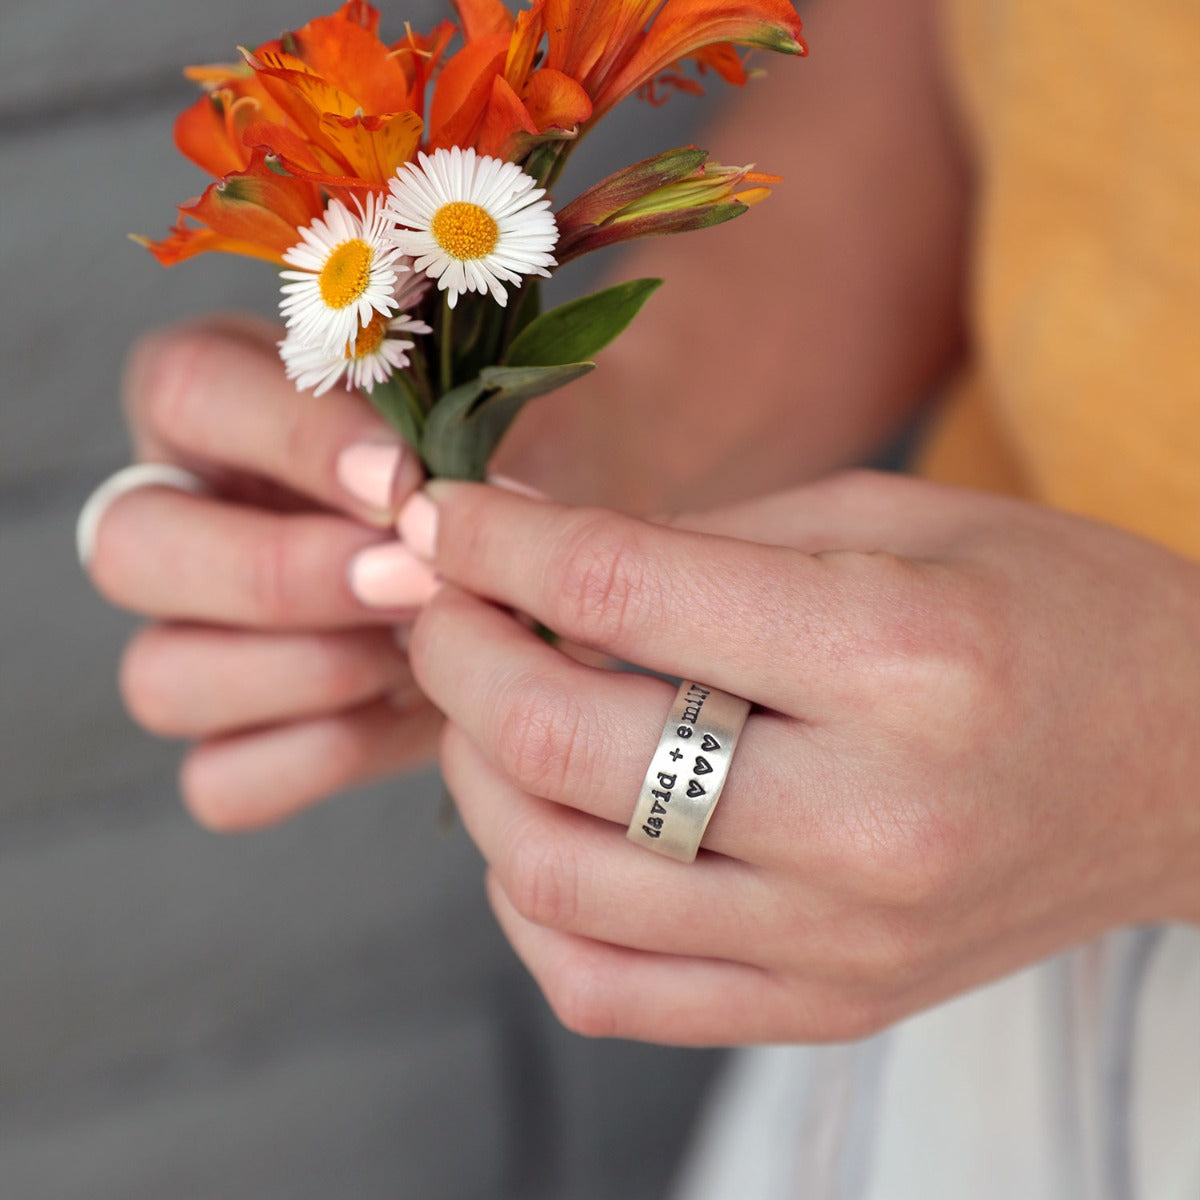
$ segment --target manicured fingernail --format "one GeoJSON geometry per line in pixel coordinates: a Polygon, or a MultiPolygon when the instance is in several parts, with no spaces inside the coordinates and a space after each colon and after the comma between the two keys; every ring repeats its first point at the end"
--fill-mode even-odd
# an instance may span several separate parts
{"type": "Polygon", "coordinates": [[[432,562],[436,554],[438,512],[436,504],[424,493],[418,491],[407,502],[401,510],[398,521],[398,529],[405,545],[415,554],[428,562],[432,562]]]}
{"type": "Polygon", "coordinates": [[[407,547],[397,542],[370,547],[359,553],[351,562],[349,576],[351,590],[362,604],[376,608],[405,608],[423,606],[440,588],[440,582],[426,563],[415,557],[407,547]]]}
{"type": "Polygon", "coordinates": [[[77,520],[76,529],[76,547],[81,566],[87,569],[94,553],[99,527],[106,512],[117,499],[131,491],[150,486],[163,486],[200,495],[208,490],[206,482],[198,476],[181,468],[166,463],[138,463],[119,470],[99,485],[86,500],[77,520]]]}
{"type": "Polygon", "coordinates": [[[550,498],[546,494],[522,482],[505,475],[494,474],[488,476],[488,482],[494,486],[532,500],[546,500],[550,498]]]}
{"type": "Polygon", "coordinates": [[[345,448],[337,459],[337,477],[341,485],[356,500],[388,521],[394,514],[394,497],[399,494],[402,478],[407,471],[412,471],[415,485],[416,466],[411,457],[400,443],[372,442],[360,442],[345,448]]]}

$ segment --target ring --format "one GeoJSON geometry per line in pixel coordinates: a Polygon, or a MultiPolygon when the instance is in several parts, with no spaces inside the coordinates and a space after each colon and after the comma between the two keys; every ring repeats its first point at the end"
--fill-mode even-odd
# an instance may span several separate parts
{"type": "Polygon", "coordinates": [[[634,843],[681,862],[693,863],[725,783],[735,747],[750,710],[750,702],[726,692],[686,680],[681,683],[639,794],[627,835],[634,843]]]}
{"type": "Polygon", "coordinates": [[[76,533],[76,547],[80,563],[86,569],[92,556],[100,521],[110,505],[121,496],[139,488],[151,486],[163,486],[195,494],[205,494],[209,489],[207,483],[197,475],[174,465],[155,462],[146,462],[131,465],[119,470],[101,483],[87,499],[77,520],[76,533]]]}

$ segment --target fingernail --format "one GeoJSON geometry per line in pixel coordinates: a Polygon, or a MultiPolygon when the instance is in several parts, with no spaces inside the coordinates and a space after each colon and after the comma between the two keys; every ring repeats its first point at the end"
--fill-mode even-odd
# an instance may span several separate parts
{"type": "Polygon", "coordinates": [[[338,456],[336,470],[338,481],[348,494],[361,504],[389,520],[394,514],[394,497],[399,494],[403,475],[410,469],[416,484],[416,464],[400,443],[360,442],[345,448],[338,456]]]}
{"type": "Polygon", "coordinates": [[[375,608],[405,608],[423,606],[436,592],[441,584],[428,565],[413,555],[407,547],[398,543],[389,543],[364,549],[351,562],[349,576],[350,589],[362,604],[375,608]]]}
{"type": "Polygon", "coordinates": [[[423,492],[417,492],[411,496],[400,512],[397,525],[404,543],[414,554],[428,562],[435,559],[438,523],[438,512],[436,504],[423,492]]]}
{"type": "Polygon", "coordinates": [[[505,475],[494,474],[488,476],[488,482],[494,486],[532,500],[545,500],[549,499],[548,495],[522,482],[505,475]]]}
{"type": "Polygon", "coordinates": [[[94,553],[99,527],[106,512],[117,499],[131,491],[150,486],[163,486],[201,495],[209,490],[204,480],[189,471],[164,463],[138,463],[119,470],[101,483],[86,500],[80,512],[76,526],[76,549],[81,566],[86,570],[89,566],[94,553]]]}

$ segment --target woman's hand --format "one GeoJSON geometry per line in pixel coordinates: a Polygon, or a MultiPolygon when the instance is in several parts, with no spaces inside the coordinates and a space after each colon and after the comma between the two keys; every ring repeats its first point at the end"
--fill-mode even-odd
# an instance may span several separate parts
{"type": "Polygon", "coordinates": [[[416,680],[448,718],[441,751],[446,780],[489,867],[490,895],[501,924],[563,1021],[574,1030],[680,1044],[852,1038],[1111,927],[1150,919],[1199,919],[1200,570],[1157,547],[1112,529],[1031,505],[882,475],[854,474],[668,528],[596,510],[572,510],[479,486],[432,484],[400,516],[409,546],[429,556],[446,582],[415,623],[410,646],[416,680]],[[698,861],[684,866],[634,846],[623,835],[675,689],[656,677],[596,670],[560,654],[507,611],[533,615],[560,635],[648,668],[725,689],[755,702],[698,861]]]}
{"type": "Polygon", "coordinates": [[[393,538],[394,515],[423,477],[415,460],[361,398],[336,390],[318,399],[298,393],[283,377],[270,327],[229,321],[155,335],[133,354],[126,384],[126,403],[138,460],[176,464],[198,474],[207,486],[205,495],[152,486],[126,492],[102,510],[86,558],[95,584],[112,602],[154,619],[127,648],[121,672],[124,696],[134,718],[151,731],[196,742],[181,770],[184,799],[198,820],[217,829],[249,828],[273,821],[342,788],[424,761],[434,752],[440,719],[416,688],[395,629],[411,620],[413,607],[378,589],[382,571],[389,580],[408,562],[407,593],[419,601],[430,578],[393,538]]]}

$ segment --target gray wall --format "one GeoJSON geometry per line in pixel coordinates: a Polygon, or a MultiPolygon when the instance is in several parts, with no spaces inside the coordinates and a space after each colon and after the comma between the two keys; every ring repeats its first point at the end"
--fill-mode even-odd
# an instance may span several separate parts
{"type": "MultiPolygon", "coordinates": [[[[182,63],[229,58],[233,43],[258,41],[323,10],[296,0],[209,0],[168,5],[149,0],[0,0],[0,902],[0,1199],[5,1200],[380,1197],[580,1200],[660,1196],[712,1057],[576,1039],[559,1030],[494,928],[482,899],[479,863],[466,837],[437,831],[437,780],[426,774],[344,798],[272,832],[221,840],[194,828],[176,803],[176,746],[153,742],[131,726],[117,702],[113,670],[131,621],[104,608],[73,562],[72,522],[88,490],[127,457],[115,396],[123,348],[145,326],[232,305],[270,312],[275,284],[263,266],[215,256],[166,272],[123,238],[130,231],[159,235],[200,178],[172,149],[171,119],[192,94],[178,74],[182,63]]],[[[581,176],[684,140],[699,108],[683,99],[650,118],[634,106],[600,131],[581,176]]],[[[387,7],[394,32],[402,14],[425,26],[436,9],[387,7]]]]}

